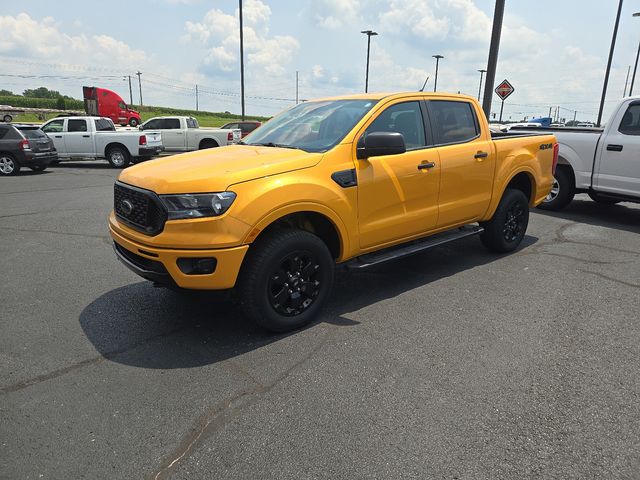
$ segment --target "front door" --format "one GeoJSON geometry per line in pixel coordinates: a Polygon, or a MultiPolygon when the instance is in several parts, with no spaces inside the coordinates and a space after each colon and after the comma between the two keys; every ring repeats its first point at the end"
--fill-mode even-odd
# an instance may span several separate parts
{"type": "Polygon", "coordinates": [[[66,149],[64,136],[63,132],[64,126],[64,119],[54,119],[45,124],[42,129],[52,140],[59,156],[66,156],[66,149]]]}
{"type": "Polygon", "coordinates": [[[633,101],[627,108],[622,117],[615,120],[605,138],[601,139],[600,152],[600,160],[594,173],[594,186],[599,191],[615,193],[621,195],[640,196],[640,101],[633,101]]]}
{"type": "Polygon", "coordinates": [[[429,113],[440,158],[441,174],[438,227],[451,226],[474,221],[484,215],[490,203],[495,172],[496,156],[492,140],[483,136],[472,103],[462,100],[432,100],[427,103],[429,113]]]}
{"type": "Polygon", "coordinates": [[[384,109],[369,125],[360,138],[371,132],[398,132],[403,134],[407,150],[404,154],[381,156],[356,161],[358,185],[358,210],[360,241],[360,247],[365,249],[390,243],[413,236],[417,236],[434,228],[438,218],[438,197],[440,177],[439,159],[437,150],[429,148],[431,142],[425,127],[423,103],[417,99],[394,104],[384,109]]]}

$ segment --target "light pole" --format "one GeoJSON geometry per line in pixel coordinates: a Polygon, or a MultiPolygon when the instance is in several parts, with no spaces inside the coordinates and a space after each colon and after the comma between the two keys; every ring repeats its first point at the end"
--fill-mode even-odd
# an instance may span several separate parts
{"type": "Polygon", "coordinates": [[[484,89],[483,102],[482,106],[487,119],[490,118],[493,89],[495,78],[496,68],[499,49],[505,4],[505,0],[496,0],[494,14],[487,69],[487,74],[485,82],[489,87],[484,89]]]}
{"type": "Polygon", "coordinates": [[[600,128],[601,123],[607,89],[611,66],[615,46],[619,23],[623,2],[623,0],[619,0],[619,2],[616,19],[613,32],[607,66],[605,76],[599,109],[596,126],[600,128]]]}
{"type": "Polygon", "coordinates": [[[361,31],[362,34],[366,34],[367,36],[367,55],[366,66],[365,89],[365,93],[369,92],[368,91],[368,84],[369,68],[370,46],[371,36],[377,36],[378,34],[377,32],[370,30],[364,30],[366,31],[361,31]]]}
{"type": "MultiPolygon", "coordinates": [[[[629,96],[631,96],[632,95],[635,78],[638,65],[638,59],[640,56],[640,43],[639,41],[638,49],[636,57],[634,69],[632,78],[629,92],[629,96]]],[[[637,12],[632,15],[634,17],[640,17],[640,12],[637,12]]]]}
{"type": "Polygon", "coordinates": [[[243,35],[243,13],[242,6],[243,8],[242,0],[239,0],[239,19],[240,53],[241,87],[241,118],[244,122],[245,118],[245,109],[244,74],[244,50],[243,46],[244,42],[243,35]]]}
{"type": "Polygon", "coordinates": [[[478,100],[480,100],[482,86],[482,82],[484,73],[486,73],[487,70],[483,69],[481,69],[477,71],[481,73],[480,80],[478,95],[478,100]]]}
{"type": "Polygon", "coordinates": [[[445,57],[441,55],[433,55],[432,57],[436,59],[436,67],[434,85],[434,92],[438,91],[437,90],[438,71],[439,61],[441,59],[445,57]]]}

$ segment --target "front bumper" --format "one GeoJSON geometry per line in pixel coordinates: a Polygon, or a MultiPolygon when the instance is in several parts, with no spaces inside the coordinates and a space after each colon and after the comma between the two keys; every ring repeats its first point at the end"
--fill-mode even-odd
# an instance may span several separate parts
{"type": "Polygon", "coordinates": [[[131,270],[143,278],[160,284],[188,289],[207,290],[220,290],[232,288],[235,284],[244,257],[249,247],[248,245],[221,249],[195,250],[169,249],[147,246],[131,240],[118,233],[110,226],[110,234],[115,243],[114,247],[118,258],[131,270]],[[210,274],[185,274],[178,266],[179,258],[216,258],[216,264],[215,271],[210,274]]]}

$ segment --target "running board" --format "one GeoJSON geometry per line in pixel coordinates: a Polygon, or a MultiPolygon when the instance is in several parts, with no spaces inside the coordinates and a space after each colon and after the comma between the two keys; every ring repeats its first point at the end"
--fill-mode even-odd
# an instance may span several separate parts
{"type": "Polygon", "coordinates": [[[409,243],[388,248],[381,251],[363,255],[355,258],[345,264],[346,268],[351,269],[362,269],[388,261],[400,258],[457,240],[463,238],[482,233],[484,228],[474,225],[468,225],[449,231],[409,243]]]}

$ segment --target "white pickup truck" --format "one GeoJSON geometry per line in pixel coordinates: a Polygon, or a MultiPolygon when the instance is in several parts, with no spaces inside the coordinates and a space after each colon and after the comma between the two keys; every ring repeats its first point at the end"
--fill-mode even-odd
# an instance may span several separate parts
{"type": "Polygon", "coordinates": [[[41,128],[53,141],[61,160],[93,159],[104,158],[115,168],[125,168],[131,161],[146,159],[158,154],[163,150],[162,137],[160,132],[116,131],[114,124],[110,119],[102,117],[81,116],[75,117],[61,117],[53,119],[43,124],[41,128]]]}
{"type": "Polygon", "coordinates": [[[164,116],[162,117],[155,117],[148,120],[141,125],[140,129],[145,131],[152,130],[161,132],[165,150],[172,152],[183,152],[217,147],[236,143],[241,140],[241,129],[228,129],[200,128],[196,119],[188,116],[164,116]]]}
{"type": "MultiPolygon", "coordinates": [[[[559,148],[559,160],[555,175],[555,182],[551,192],[539,208],[550,210],[558,210],[569,204],[576,193],[587,193],[595,202],[612,205],[623,201],[640,203],[640,96],[624,98],[616,108],[605,128],[536,128],[536,131],[552,133],[557,137],[559,148]]],[[[510,130],[520,130],[516,127],[510,130]]]]}

